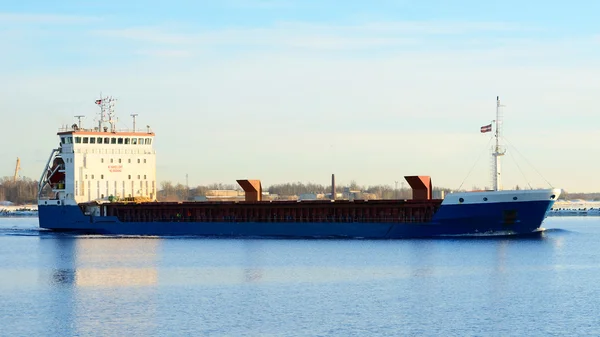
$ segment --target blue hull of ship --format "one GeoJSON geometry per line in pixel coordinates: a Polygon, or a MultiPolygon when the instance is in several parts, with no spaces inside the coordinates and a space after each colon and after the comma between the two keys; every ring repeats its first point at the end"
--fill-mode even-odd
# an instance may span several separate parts
{"type": "Polygon", "coordinates": [[[529,202],[449,205],[441,205],[430,222],[422,223],[335,222],[181,222],[121,222],[118,218],[110,216],[85,216],[78,206],[52,205],[42,205],[38,206],[40,227],[56,231],[66,231],[91,234],[116,235],[184,236],[249,237],[303,238],[348,238],[393,239],[444,236],[455,235],[472,235],[504,233],[509,234],[530,234],[540,227],[548,211],[552,205],[552,201],[527,201],[529,202]]]}

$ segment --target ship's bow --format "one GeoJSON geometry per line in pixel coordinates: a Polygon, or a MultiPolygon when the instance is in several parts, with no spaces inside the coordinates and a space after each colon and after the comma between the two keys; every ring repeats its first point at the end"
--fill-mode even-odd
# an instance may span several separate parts
{"type": "Polygon", "coordinates": [[[491,233],[522,234],[530,233],[539,229],[549,211],[561,193],[561,189],[545,189],[541,190],[482,191],[478,192],[451,193],[447,195],[432,221],[445,229],[443,234],[468,234],[491,233]]]}

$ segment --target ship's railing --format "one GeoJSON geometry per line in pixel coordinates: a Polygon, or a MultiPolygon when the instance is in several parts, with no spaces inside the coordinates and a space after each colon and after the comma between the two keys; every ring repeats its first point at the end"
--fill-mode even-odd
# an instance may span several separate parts
{"type": "Polygon", "coordinates": [[[308,222],[331,223],[399,223],[426,222],[431,220],[437,208],[434,207],[416,209],[400,214],[393,215],[389,214],[376,216],[328,215],[313,215],[295,216],[291,215],[251,216],[223,215],[186,215],[185,212],[170,212],[161,214],[143,213],[141,212],[117,211],[115,215],[123,222],[234,222],[246,222],[250,223],[257,222],[278,222],[303,223],[308,222]]]}
{"type": "Polygon", "coordinates": [[[275,217],[265,218],[248,218],[226,217],[214,218],[190,217],[179,217],[175,216],[163,217],[129,216],[118,216],[119,220],[123,222],[220,222],[243,223],[294,223],[383,223],[419,223],[431,221],[433,213],[429,215],[425,215],[405,217],[342,217],[338,218],[326,217],[301,217],[297,219],[293,217],[287,217],[279,218],[275,217]]]}
{"type": "Polygon", "coordinates": [[[58,132],[70,132],[74,131],[85,132],[96,132],[104,134],[117,133],[133,133],[146,135],[154,133],[151,130],[147,129],[146,130],[136,129],[137,130],[127,128],[111,130],[103,131],[105,130],[100,130],[96,127],[92,128],[84,128],[74,127],[75,124],[71,126],[63,126],[58,128],[58,132]]]}
{"type": "Polygon", "coordinates": [[[288,222],[292,223],[313,222],[330,222],[343,223],[364,222],[391,223],[424,222],[430,221],[441,204],[442,200],[430,200],[426,201],[394,201],[372,202],[306,204],[302,203],[269,203],[259,204],[217,203],[213,204],[197,203],[162,203],[156,204],[152,203],[130,204],[126,203],[108,204],[102,207],[102,215],[115,216],[125,222],[254,222],[288,222]]]}

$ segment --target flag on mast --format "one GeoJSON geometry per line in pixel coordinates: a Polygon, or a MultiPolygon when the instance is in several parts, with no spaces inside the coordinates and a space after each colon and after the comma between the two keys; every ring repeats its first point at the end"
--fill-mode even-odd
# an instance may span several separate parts
{"type": "Polygon", "coordinates": [[[488,125],[483,126],[480,128],[480,132],[483,133],[491,132],[492,130],[492,124],[488,124],[488,125]]]}
{"type": "Polygon", "coordinates": [[[100,105],[102,102],[102,100],[100,99],[96,100],[95,99],[95,104],[100,105]]]}

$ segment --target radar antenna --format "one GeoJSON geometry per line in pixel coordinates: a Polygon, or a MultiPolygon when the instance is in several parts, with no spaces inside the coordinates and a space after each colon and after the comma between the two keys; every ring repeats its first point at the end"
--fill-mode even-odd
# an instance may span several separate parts
{"type": "Polygon", "coordinates": [[[111,96],[101,97],[94,102],[101,108],[98,129],[99,130],[108,130],[104,126],[105,122],[109,124],[110,132],[116,132],[115,126],[118,118],[115,118],[114,107],[115,107],[116,99],[111,96]]]}
{"type": "Polygon", "coordinates": [[[133,131],[135,134],[136,130],[136,116],[138,116],[138,114],[134,114],[136,113],[132,114],[131,115],[133,119],[133,131]]]}
{"type": "Polygon", "coordinates": [[[77,116],[73,116],[78,119],[77,128],[78,129],[82,129],[81,119],[86,116],[82,115],[75,115],[77,116]]]}

